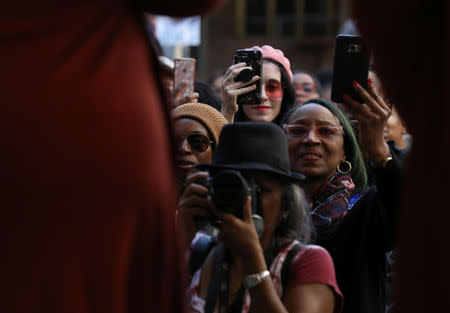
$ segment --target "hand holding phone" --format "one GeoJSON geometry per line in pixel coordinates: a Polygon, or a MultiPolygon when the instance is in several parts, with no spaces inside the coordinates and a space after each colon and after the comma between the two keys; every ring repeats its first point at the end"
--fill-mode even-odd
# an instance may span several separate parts
{"type": "Polygon", "coordinates": [[[344,103],[343,96],[345,94],[354,99],[362,103],[363,101],[356,92],[353,87],[353,82],[355,81],[366,89],[368,85],[369,61],[370,59],[369,54],[366,48],[363,44],[359,36],[341,34],[337,36],[334,58],[333,73],[331,96],[331,100],[338,103],[344,103]]]}
{"type": "MultiPolygon", "coordinates": [[[[234,64],[245,62],[246,66],[250,66],[252,70],[246,69],[242,70],[235,79],[235,81],[239,81],[246,82],[250,81],[254,76],[262,77],[262,55],[261,51],[257,50],[244,49],[240,49],[235,51],[234,60],[234,64]]],[[[261,104],[261,81],[259,78],[254,84],[256,85],[256,89],[247,93],[237,96],[237,104],[240,105],[250,104],[252,105],[261,104]]]]}
{"type": "Polygon", "coordinates": [[[178,92],[177,97],[182,98],[186,98],[190,96],[194,91],[195,72],[195,68],[196,60],[193,58],[176,58],[174,61],[174,91],[178,92]]]}

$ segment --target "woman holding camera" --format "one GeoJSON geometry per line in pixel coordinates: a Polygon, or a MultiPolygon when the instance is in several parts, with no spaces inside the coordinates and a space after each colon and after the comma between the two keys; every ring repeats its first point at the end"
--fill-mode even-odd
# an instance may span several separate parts
{"type": "MultiPolygon", "coordinates": [[[[172,117],[176,139],[177,149],[176,160],[178,168],[177,176],[181,194],[185,192],[187,187],[190,191],[194,186],[191,183],[191,178],[185,179],[200,171],[193,166],[202,163],[211,163],[213,153],[216,146],[219,141],[219,136],[223,126],[228,123],[219,111],[207,104],[201,103],[187,103],[179,106],[172,110],[172,117]]],[[[205,226],[205,221],[203,217],[206,215],[203,210],[194,208],[183,210],[183,214],[189,216],[189,221],[183,224],[186,244],[188,248],[197,231],[201,229],[205,226]]]]}
{"type": "Polygon", "coordinates": [[[306,245],[311,234],[311,227],[308,210],[302,192],[297,183],[303,179],[303,175],[292,173],[289,169],[289,159],[286,139],[281,128],[271,123],[235,123],[224,127],[211,164],[199,165],[203,169],[208,169],[210,173],[202,172],[191,175],[192,183],[196,188],[184,193],[180,202],[179,210],[183,211],[192,207],[201,208],[214,220],[220,220],[220,232],[217,243],[209,252],[203,264],[194,274],[189,291],[189,312],[274,312],[308,312],[312,313],[339,312],[342,304],[342,297],[335,280],[333,263],[327,251],[318,246],[306,245]],[[229,188],[219,179],[227,173],[238,179],[242,184],[231,184],[231,187],[248,185],[248,188],[237,188],[237,191],[247,190],[251,196],[242,196],[242,202],[232,204],[237,211],[229,210],[232,200],[240,198],[232,195],[235,188],[229,188]],[[198,178],[210,175],[213,180],[208,184],[195,183],[195,174],[198,178]],[[218,196],[223,192],[229,194],[228,198],[218,196]],[[295,239],[301,234],[301,243],[295,239]]]}
{"type": "Polygon", "coordinates": [[[237,80],[241,72],[245,70],[253,70],[245,62],[234,64],[227,69],[222,84],[222,107],[221,112],[229,122],[238,121],[273,122],[280,125],[282,117],[293,106],[295,99],[295,92],[292,85],[293,77],[290,67],[290,62],[284,55],[282,51],[267,45],[261,47],[255,46],[249,49],[254,50],[259,50],[262,54],[262,77],[254,76],[250,81],[246,82],[237,80]],[[250,92],[256,89],[255,81],[261,80],[261,102],[259,103],[240,105],[237,101],[239,96],[250,92]]]}
{"type": "Polygon", "coordinates": [[[385,124],[392,110],[375,91],[369,79],[368,91],[354,81],[354,88],[365,103],[360,103],[344,95],[348,108],[359,123],[361,147],[365,150],[376,173],[377,187],[365,191],[367,179],[363,157],[353,130],[344,114],[333,104],[325,100],[319,99],[310,100],[288,113],[284,127],[287,136],[292,171],[304,174],[306,178],[301,184],[311,205],[312,218],[318,234],[316,242],[326,248],[330,252],[336,267],[337,280],[346,299],[343,312],[384,312],[386,303],[383,276],[385,264],[385,253],[392,249],[393,243],[394,214],[400,186],[400,165],[393,150],[385,143],[383,135],[385,124]]]}

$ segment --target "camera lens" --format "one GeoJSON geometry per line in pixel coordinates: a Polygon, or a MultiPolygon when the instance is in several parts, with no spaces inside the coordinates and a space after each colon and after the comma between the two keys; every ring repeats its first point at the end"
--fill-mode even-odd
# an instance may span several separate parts
{"type": "Polygon", "coordinates": [[[249,193],[249,189],[247,184],[242,176],[237,171],[231,170],[225,170],[218,173],[214,178],[212,184],[212,197],[215,204],[218,209],[228,213],[235,214],[241,209],[249,193]]]}

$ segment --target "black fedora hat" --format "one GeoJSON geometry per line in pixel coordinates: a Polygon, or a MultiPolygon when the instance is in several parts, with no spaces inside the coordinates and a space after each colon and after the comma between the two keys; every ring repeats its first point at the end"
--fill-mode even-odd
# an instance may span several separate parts
{"type": "Polygon", "coordinates": [[[291,172],[288,151],[287,139],[282,129],[273,123],[265,122],[237,122],[237,123],[225,125],[221,132],[219,142],[214,152],[211,164],[199,164],[195,167],[202,169],[229,169],[267,172],[286,179],[296,181],[300,181],[305,178],[302,174],[291,172]]]}

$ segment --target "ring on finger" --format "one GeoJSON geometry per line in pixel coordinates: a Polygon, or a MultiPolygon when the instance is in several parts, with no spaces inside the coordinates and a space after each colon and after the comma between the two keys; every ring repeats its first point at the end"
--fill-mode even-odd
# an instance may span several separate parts
{"type": "Polygon", "coordinates": [[[227,76],[226,81],[230,81],[230,82],[234,81],[234,77],[231,73],[227,76]]]}

